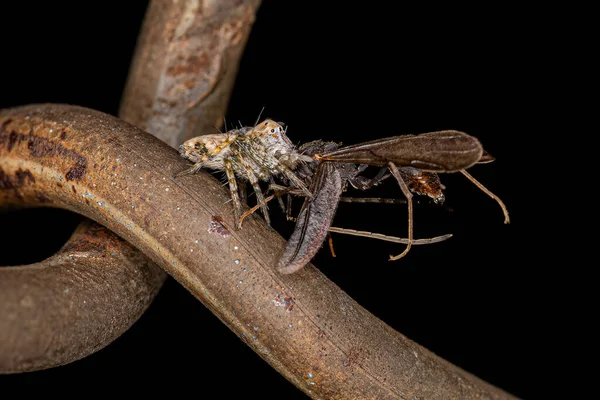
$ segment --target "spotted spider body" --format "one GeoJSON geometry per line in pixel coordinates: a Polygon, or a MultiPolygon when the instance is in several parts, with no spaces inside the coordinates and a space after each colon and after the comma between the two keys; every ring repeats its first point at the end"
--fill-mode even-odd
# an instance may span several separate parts
{"type": "Polygon", "coordinates": [[[236,178],[249,181],[252,185],[266,221],[270,223],[267,209],[262,192],[259,185],[259,181],[272,181],[273,177],[283,176],[310,197],[310,193],[304,183],[292,171],[302,162],[313,161],[310,157],[298,153],[286,134],[282,124],[267,119],[254,127],[246,127],[231,130],[225,133],[206,135],[193,138],[180,145],[179,151],[181,156],[195,163],[193,167],[182,174],[192,174],[203,168],[207,168],[226,172],[234,206],[235,227],[239,229],[239,222],[241,206],[236,178]]]}

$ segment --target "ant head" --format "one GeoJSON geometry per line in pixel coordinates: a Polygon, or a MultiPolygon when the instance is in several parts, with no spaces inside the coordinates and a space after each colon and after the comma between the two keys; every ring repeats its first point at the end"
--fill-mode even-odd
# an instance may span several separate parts
{"type": "Polygon", "coordinates": [[[430,196],[433,200],[434,203],[440,205],[444,203],[445,201],[445,197],[444,193],[440,192],[439,193],[435,195],[435,197],[431,195],[430,196]]]}

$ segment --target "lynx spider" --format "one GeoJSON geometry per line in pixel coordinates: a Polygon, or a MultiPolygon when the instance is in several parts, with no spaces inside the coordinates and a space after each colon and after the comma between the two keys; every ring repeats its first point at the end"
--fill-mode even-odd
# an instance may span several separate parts
{"type": "Polygon", "coordinates": [[[259,184],[260,180],[274,183],[273,177],[282,176],[287,179],[307,197],[313,197],[302,180],[297,177],[293,171],[301,162],[311,162],[312,158],[298,153],[290,140],[286,135],[286,130],[281,124],[270,119],[266,119],[252,127],[245,127],[230,130],[224,133],[203,135],[188,140],[179,147],[179,152],[181,156],[194,163],[192,167],[178,174],[180,176],[197,173],[202,168],[225,171],[227,178],[233,204],[235,224],[236,229],[240,229],[240,219],[242,207],[236,177],[250,182],[256,195],[258,204],[266,221],[270,226],[270,220],[264,196],[259,184]]]}

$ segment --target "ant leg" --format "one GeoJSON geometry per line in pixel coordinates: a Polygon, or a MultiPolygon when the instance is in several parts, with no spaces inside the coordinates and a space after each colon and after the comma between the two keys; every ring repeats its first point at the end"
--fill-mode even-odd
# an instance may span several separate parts
{"type": "Polygon", "coordinates": [[[286,199],[287,200],[286,205],[286,220],[289,221],[293,221],[296,219],[291,215],[292,209],[292,196],[289,194],[287,194],[286,199]]]}
{"type": "Polygon", "coordinates": [[[365,189],[360,188],[362,189],[360,190],[366,190],[372,187],[377,185],[386,179],[390,177],[390,174],[387,174],[388,170],[387,166],[380,169],[380,171],[366,184],[365,189]]]}
{"type": "MultiPolygon", "coordinates": [[[[387,167],[383,167],[377,174],[374,178],[368,178],[361,176],[355,176],[352,178],[348,179],[349,183],[356,189],[363,191],[365,191],[387,179],[390,175],[385,173],[389,170],[387,167]]],[[[365,170],[366,165],[363,164],[358,167],[357,171],[359,174],[365,170]]]]}
{"type": "Polygon", "coordinates": [[[237,184],[231,160],[226,158],[224,161],[224,167],[227,177],[231,195],[233,206],[235,229],[239,230],[241,227],[239,220],[242,207],[240,200],[239,195],[237,184]]]}
{"type": "Polygon", "coordinates": [[[305,196],[305,193],[293,186],[288,187],[280,185],[273,183],[269,184],[269,190],[275,192],[278,199],[281,200],[283,195],[286,194],[286,204],[283,209],[285,213],[287,221],[295,221],[295,218],[291,216],[292,208],[292,194],[300,196],[305,196]]]}
{"type": "Polygon", "coordinates": [[[373,186],[377,185],[383,181],[384,180],[390,177],[390,174],[387,174],[387,169],[388,168],[384,167],[380,169],[380,170],[376,175],[376,176],[372,178],[369,188],[373,186]]]}
{"type": "Polygon", "coordinates": [[[468,173],[463,169],[459,171],[465,176],[481,190],[493,199],[496,200],[502,209],[505,218],[503,223],[508,224],[510,221],[508,211],[505,205],[500,198],[495,195],[468,173]]]}
{"type": "Polygon", "coordinates": [[[287,209],[282,198],[283,197],[278,196],[277,198],[279,206],[280,206],[281,211],[287,213],[287,209]]]}
{"type": "Polygon", "coordinates": [[[328,233],[328,242],[330,250],[332,257],[336,258],[335,250],[334,252],[333,239],[331,233],[328,233]]]}
{"type": "MultiPolygon", "coordinates": [[[[282,199],[279,195],[277,198],[280,207],[283,213],[284,212],[285,214],[286,210],[286,209],[282,199]]],[[[270,177],[270,183],[269,190],[271,187],[271,185],[276,185],[275,181],[274,181],[273,177],[270,177]]]]}
{"type": "Polygon", "coordinates": [[[398,169],[393,162],[388,162],[388,167],[391,173],[396,179],[403,193],[407,200],[408,210],[408,231],[407,246],[405,250],[400,254],[395,256],[390,256],[390,261],[396,260],[401,258],[405,256],[411,248],[413,240],[413,212],[412,195],[408,187],[402,178],[398,169]]]}
{"type": "MultiPolygon", "coordinates": [[[[371,238],[379,240],[391,242],[395,243],[406,244],[408,243],[408,239],[395,237],[366,231],[359,231],[351,229],[335,227],[331,227],[327,230],[331,232],[356,236],[371,238]]],[[[447,234],[445,235],[439,236],[431,238],[421,239],[416,239],[412,241],[412,245],[421,245],[437,243],[449,239],[453,234],[447,234]]]]}
{"type": "Polygon", "coordinates": [[[290,193],[296,188],[294,187],[287,187],[280,185],[278,185],[273,180],[269,186],[269,190],[275,192],[279,202],[280,206],[285,214],[286,216],[286,221],[291,221],[295,219],[291,216],[292,206],[292,197],[290,193]],[[284,206],[282,197],[284,193],[287,193],[286,198],[286,203],[284,206]]]}
{"type": "Polygon", "coordinates": [[[406,199],[384,198],[368,198],[346,197],[340,197],[340,202],[355,203],[369,203],[392,204],[405,204],[407,203],[406,199]]]}
{"type": "MultiPolygon", "coordinates": [[[[340,197],[339,202],[350,203],[359,203],[364,204],[368,203],[389,204],[407,204],[406,199],[388,198],[379,198],[375,197],[371,198],[347,197],[340,197]]],[[[437,203],[429,201],[422,201],[418,199],[413,198],[413,203],[426,205],[432,207],[441,207],[445,210],[451,212],[454,210],[445,204],[437,203]]]]}

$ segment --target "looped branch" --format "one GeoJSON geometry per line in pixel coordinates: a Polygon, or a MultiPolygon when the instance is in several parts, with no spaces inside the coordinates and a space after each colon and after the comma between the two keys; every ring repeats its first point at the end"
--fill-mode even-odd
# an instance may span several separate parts
{"type": "MultiPolygon", "coordinates": [[[[60,207],[80,213],[107,227],[128,242],[99,233],[100,239],[78,235],[69,243],[79,243],[79,247],[67,247],[51,259],[63,264],[62,270],[86,265],[74,257],[81,250],[97,256],[88,260],[95,267],[105,261],[112,266],[128,262],[149,274],[141,277],[148,285],[134,290],[119,278],[114,282],[132,302],[147,297],[132,314],[141,313],[162,281],[161,272],[152,273],[152,264],[139,256],[138,250],[177,280],[263,358],[299,388],[313,398],[511,398],[507,394],[439,358],[394,330],[360,306],[310,264],[297,274],[282,276],[275,271],[275,263],[284,246],[284,240],[257,219],[247,220],[242,231],[235,231],[227,192],[207,173],[172,180],[173,174],[186,168],[185,162],[164,142],[116,118],[86,108],[58,105],[35,105],[0,111],[0,205],[60,207]],[[110,242],[121,247],[123,257],[114,263],[110,242]]],[[[92,324],[84,323],[115,305],[101,303],[102,271],[86,270],[79,286],[58,285],[63,292],[48,292],[43,296],[48,302],[27,298],[11,280],[5,279],[7,273],[29,274],[33,282],[43,279],[34,268],[1,268],[0,276],[0,314],[10,317],[0,319],[0,346],[26,337],[16,323],[26,309],[34,318],[48,312],[53,305],[57,322],[66,307],[51,302],[77,289],[76,299],[92,299],[82,321],[83,337],[92,324]],[[97,290],[92,294],[84,295],[84,290],[97,290]]],[[[187,107],[172,106],[172,110],[180,110],[175,131],[178,139],[196,134],[190,126],[215,123],[230,90],[235,70],[231,63],[236,51],[218,44],[206,48],[225,52],[232,59],[218,62],[211,56],[208,70],[200,69],[208,79],[196,100],[186,101],[187,107]],[[221,74],[209,72],[229,65],[228,72],[221,74]],[[199,109],[211,111],[201,115],[199,109]]],[[[155,88],[177,88],[162,80],[164,70],[154,66],[143,72],[133,72],[121,115],[129,121],[148,129],[154,105],[163,100],[150,94],[155,88]],[[138,96],[141,101],[147,93],[151,107],[133,111],[127,103],[138,96]],[[137,88],[137,80],[153,82],[146,91],[137,88]]],[[[6,372],[39,368],[22,360],[6,359],[0,350],[0,367],[6,372]]],[[[236,45],[244,42],[231,26],[217,31],[236,45]]],[[[67,356],[54,364],[67,362],[86,355],[80,348],[72,348],[67,356]]],[[[57,336],[52,334],[38,347],[52,353],[57,336]]],[[[137,55],[134,70],[144,67],[144,56],[137,55]]],[[[161,13],[150,10],[147,21],[155,21],[161,13]]],[[[142,38],[158,34],[146,25],[142,38]]],[[[100,332],[111,340],[121,331],[100,332]]],[[[166,122],[154,121],[162,127],[171,126],[166,122]]],[[[252,15],[258,2],[246,2],[252,5],[252,15]]]]}

